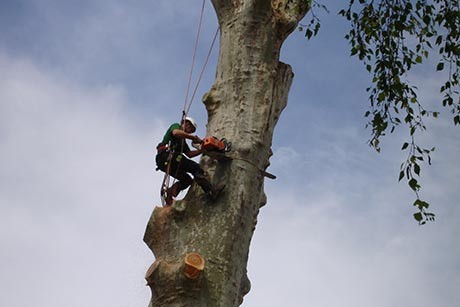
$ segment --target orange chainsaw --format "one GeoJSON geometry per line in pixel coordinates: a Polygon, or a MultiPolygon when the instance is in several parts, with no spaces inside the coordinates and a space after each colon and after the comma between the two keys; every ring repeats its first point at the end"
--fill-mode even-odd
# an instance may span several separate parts
{"type": "Polygon", "coordinates": [[[229,152],[231,149],[231,142],[228,142],[225,138],[219,139],[213,136],[211,137],[205,137],[202,141],[201,145],[201,149],[208,152],[218,152],[222,153],[229,152]]]}

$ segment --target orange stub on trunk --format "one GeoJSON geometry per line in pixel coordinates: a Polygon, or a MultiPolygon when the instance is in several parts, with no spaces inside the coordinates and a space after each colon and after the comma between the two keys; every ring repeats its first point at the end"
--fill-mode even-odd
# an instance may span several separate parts
{"type": "Polygon", "coordinates": [[[186,277],[190,279],[194,279],[198,278],[200,274],[204,269],[205,265],[205,261],[203,257],[200,254],[196,253],[187,253],[184,260],[185,262],[184,273],[186,277]]]}

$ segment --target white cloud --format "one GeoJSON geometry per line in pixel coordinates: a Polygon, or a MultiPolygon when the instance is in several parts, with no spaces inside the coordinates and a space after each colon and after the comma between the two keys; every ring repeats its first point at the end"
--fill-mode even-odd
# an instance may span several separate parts
{"type": "Polygon", "coordinates": [[[438,306],[453,307],[460,298],[455,288],[460,282],[458,272],[460,268],[456,260],[460,255],[460,249],[453,245],[460,230],[456,221],[460,214],[457,208],[448,208],[452,218],[444,218],[436,223],[420,228],[406,215],[401,214],[399,204],[408,198],[378,190],[366,190],[367,208],[361,212],[349,208],[349,196],[337,194],[333,189],[327,196],[323,194],[307,197],[302,193],[288,195],[279,189],[276,193],[269,193],[269,203],[261,212],[250,255],[249,274],[254,286],[242,306],[282,306],[299,307],[308,305],[317,306],[382,306],[438,306]]]}
{"type": "Polygon", "coordinates": [[[153,174],[155,141],[160,137],[164,126],[160,120],[153,121],[150,131],[140,131],[122,113],[125,102],[122,88],[108,86],[98,89],[84,89],[40,71],[28,60],[17,60],[0,55],[0,68],[2,75],[0,82],[1,146],[0,196],[1,236],[2,248],[0,255],[3,269],[0,283],[4,293],[0,299],[2,306],[23,306],[32,300],[39,306],[99,306],[108,304],[116,306],[138,306],[148,299],[149,292],[144,286],[143,275],[152,257],[142,242],[143,232],[151,210],[158,201],[156,189],[162,176],[153,174]],[[125,293],[120,298],[112,293],[125,293]]]}

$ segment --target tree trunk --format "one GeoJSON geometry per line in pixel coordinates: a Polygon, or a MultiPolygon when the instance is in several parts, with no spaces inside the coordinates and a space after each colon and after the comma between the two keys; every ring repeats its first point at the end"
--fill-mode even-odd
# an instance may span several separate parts
{"type": "MultiPolygon", "coordinates": [[[[232,151],[226,154],[233,159],[217,161],[207,157],[202,157],[201,164],[214,183],[225,183],[225,189],[215,201],[208,200],[197,185],[192,186],[184,199],[169,207],[155,208],[146,229],[144,240],[155,255],[156,260],[148,270],[146,279],[152,291],[151,306],[239,306],[251,286],[246,271],[250,243],[255,226],[259,209],[267,201],[263,191],[264,171],[269,164],[273,131],[281,112],[286,105],[288,93],[293,77],[291,67],[279,61],[280,48],[284,40],[296,27],[310,7],[310,0],[212,0],[220,26],[220,51],[215,83],[203,99],[208,113],[207,135],[226,139],[232,142],[232,151]],[[198,253],[205,262],[203,270],[185,263],[186,254],[198,253]]],[[[199,256],[189,256],[199,261],[199,256]]]]}

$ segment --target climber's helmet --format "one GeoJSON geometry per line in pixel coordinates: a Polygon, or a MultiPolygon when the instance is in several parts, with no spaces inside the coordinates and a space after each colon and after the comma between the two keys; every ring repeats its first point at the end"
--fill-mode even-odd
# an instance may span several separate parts
{"type": "Polygon", "coordinates": [[[185,130],[187,130],[187,125],[188,123],[191,130],[190,132],[188,131],[185,132],[192,133],[194,133],[196,131],[197,127],[196,121],[192,118],[190,117],[186,117],[185,120],[185,130]]]}

